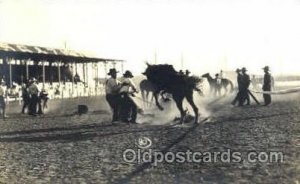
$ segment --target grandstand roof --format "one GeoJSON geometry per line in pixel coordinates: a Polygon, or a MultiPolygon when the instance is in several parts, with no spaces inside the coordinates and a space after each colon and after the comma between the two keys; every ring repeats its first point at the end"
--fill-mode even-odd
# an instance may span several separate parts
{"type": "Polygon", "coordinates": [[[85,63],[96,62],[123,62],[123,60],[110,59],[104,58],[99,58],[87,55],[76,51],[63,49],[58,49],[36,46],[32,46],[15,44],[5,43],[0,43],[0,58],[7,57],[15,59],[21,59],[23,60],[30,59],[34,61],[43,61],[54,62],[58,61],[65,62],[85,63]]]}

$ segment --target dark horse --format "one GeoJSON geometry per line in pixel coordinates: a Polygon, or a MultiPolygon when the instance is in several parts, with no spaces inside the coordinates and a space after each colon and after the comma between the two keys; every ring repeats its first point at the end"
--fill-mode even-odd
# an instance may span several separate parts
{"type": "Polygon", "coordinates": [[[233,92],[233,87],[234,89],[233,83],[228,79],[223,78],[221,79],[221,83],[219,84],[217,84],[217,80],[212,78],[209,73],[207,73],[201,76],[204,78],[207,78],[207,80],[210,86],[210,91],[214,93],[215,94],[217,94],[218,90],[222,91],[221,90],[223,87],[225,91],[225,94],[229,93],[228,92],[228,86],[230,85],[231,87],[230,92],[233,92]]]}
{"type": "Polygon", "coordinates": [[[186,114],[186,110],[184,112],[182,104],[185,97],[188,102],[192,107],[195,114],[195,123],[199,122],[198,121],[198,109],[194,102],[193,97],[193,90],[197,90],[197,87],[201,80],[200,78],[193,76],[180,75],[173,67],[172,65],[166,65],[168,64],[160,65],[151,65],[147,63],[147,70],[143,73],[151,83],[155,85],[157,89],[154,93],[154,96],[157,107],[161,110],[164,108],[159,104],[158,100],[158,96],[162,90],[171,94],[181,114],[180,123],[183,123],[184,118],[186,114]]]}

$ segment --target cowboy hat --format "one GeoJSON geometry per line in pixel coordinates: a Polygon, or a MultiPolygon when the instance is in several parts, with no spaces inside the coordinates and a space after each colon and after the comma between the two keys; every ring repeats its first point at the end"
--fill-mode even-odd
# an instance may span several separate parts
{"type": "Polygon", "coordinates": [[[29,82],[36,82],[37,80],[37,79],[33,77],[29,79],[29,82]]]}
{"type": "Polygon", "coordinates": [[[106,74],[109,75],[110,75],[118,73],[119,72],[115,70],[117,69],[113,68],[108,71],[110,72],[106,74]]]}
{"type": "Polygon", "coordinates": [[[241,70],[242,72],[246,72],[247,70],[244,66],[241,70]]]}
{"type": "Polygon", "coordinates": [[[128,77],[133,78],[134,77],[132,73],[133,72],[131,72],[129,70],[125,71],[126,72],[122,75],[125,77],[128,77]]]}
{"type": "Polygon", "coordinates": [[[236,70],[236,72],[240,72],[241,71],[238,67],[236,70]]]}
{"type": "Polygon", "coordinates": [[[1,85],[5,85],[7,83],[2,79],[0,83],[1,85]]]}
{"type": "Polygon", "coordinates": [[[269,66],[266,66],[262,68],[264,71],[269,71],[269,69],[270,71],[269,66]]]}

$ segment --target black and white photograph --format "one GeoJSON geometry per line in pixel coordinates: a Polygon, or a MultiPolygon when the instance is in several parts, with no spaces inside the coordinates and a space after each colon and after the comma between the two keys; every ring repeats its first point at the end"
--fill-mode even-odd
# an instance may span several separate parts
{"type": "Polygon", "coordinates": [[[0,183],[7,184],[140,184],[273,184],[300,184],[300,0],[17,0],[0,0],[0,183]]]}

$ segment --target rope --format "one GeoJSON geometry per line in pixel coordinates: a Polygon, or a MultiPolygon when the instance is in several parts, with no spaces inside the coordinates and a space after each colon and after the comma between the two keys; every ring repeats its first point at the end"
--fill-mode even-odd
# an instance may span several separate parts
{"type": "Polygon", "coordinates": [[[250,90],[251,92],[256,93],[265,94],[276,95],[287,94],[300,92],[300,87],[296,87],[296,88],[289,89],[276,91],[256,91],[250,90]]]}

